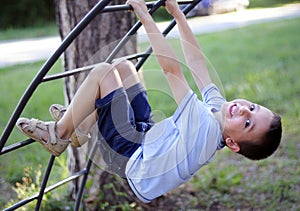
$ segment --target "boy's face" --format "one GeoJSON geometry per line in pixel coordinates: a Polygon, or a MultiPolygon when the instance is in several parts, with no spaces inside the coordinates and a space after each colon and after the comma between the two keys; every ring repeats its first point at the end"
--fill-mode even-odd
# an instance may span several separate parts
{"type": "Polygon", "coordinates": [[[226,142],[228,138],[232,141],[232,140],[238,144],[243,141],[250,140],[258,140],[268,131],[273,117],[273,113],[268,109],[262,106],[253,103],[243,99],[237,99],[230,102],[226,102],[222,107],[223,125],[223,136],[226,142]]]}

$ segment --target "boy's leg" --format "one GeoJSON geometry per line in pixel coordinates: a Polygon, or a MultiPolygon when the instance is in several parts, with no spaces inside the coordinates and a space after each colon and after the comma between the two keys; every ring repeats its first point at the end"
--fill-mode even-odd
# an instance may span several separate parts
{"type": "Polygon", "coordinates": [[[84,134],[88,134],[93,126],[94,126],[97,121],[97,112],[96,110],[89,115],[89,116],[84,119],[84,120],[77,128],[80,132],[84,134]]]}
{"type": "MultiPolygon", "coordinates": [[[[119,74],[123,85],[125,89],[126,89],[135,85],[136,84],[140,83],[140,80],[137,72],[134,65],[130,62],[127,60],[122,60],[124,61],[114,63],[113,66],[117,68],[119,74]]],[[[90,130],[94,125],[97,121],[97,114],[95,109],[90,115],[83,120],[77,128],[78,128],[80,132],[84,134],[89,134],[90,130]]],[[[102,95],[103,97],[110,93],[110,89],[107,89],[107,91],[103,91],[102,95]]],[[[94,76],[92,77],[94,78],[98,78],[100,77],[94,76]]],[[[101,67],[97,67],[98,69],[102,69],[101,67]]],[[[96,70],[92,71],[96,73],[96,70]]],[[[108,80],[106,81],[110,81],[112,80],[108,80]]],[[[74,97],[73,102],[75,98],[76,97],[74,97]]],[[[89,81],[89,79],[86,80],[89,81]]]]}
{"type": "MultiPolygon", "coordinates": [[[[143,133],[139,133],[144,131],[140,131],[136,130],[136,116],[135,110],[132,105],[132,99],[134,96],[138,96],[141,92],[145,92],[145,89],[141,86],[137,72],[134,65],[128,61],[125,60],[114,63],[113,65],[117,70],[123,85],[122,89],[117,89],[105,97],[97,100],[96,104],[98,115],[98,127],[99,131],[103,137],[106,142],[108,142],[112,149],[119,153],[128,157],[130,157],[130,153],[125,149],[130,149],[129,151],[133,152],[134,150],[140,143],[143,133]]],[[[142,99],[142,101],[146,101],[146,99],[142,99]]],[[[141,110],[143,110],[143,106],[141,106],[141,110]]]]}
{"type": "MultiPolygon", "coordinates": [[[[117,68],[119,74],[123,85],[126,90],[129,88],[141,83],[140,82],[140,77],[135,68],[135,67],[132,62],[130,62],[126,60],[122,60],[117,62],[112,65],[117,68]]],[[[98,116],[95,109],[95,111],[91,114],[79,125],[75,131],[80,136],[82,136],[82,134],[86,134],[86,138],[88,135],[92,127],[94,126],[98,119],[98,116]]],[[[144,91],[143,87],[139,84],[138,88],[131,88],[130,91],[134,90],[132,91],[135,93],[128,93],[129,100],[132,101],[133,98],[137,95],[142,95],[140,94],[143,90],[144,91]]],[[[138,119],[138,121],[142,121],[146,119],[147,122],[149,120],[145,118],[140,118],[139,119],[140,115],[135,112],[134,112],[138,119]]],[[[135,104],[134,103],[130,105],[134,108],[135,104]]],[[[143,112],[143,117],[146,115],[143,112]]],[[[136,102],[140,104],[140,101],[136,102]]],[[[137,106],[141,108],[141,105],[137,106]]]]}
{"type": "Polygon", "coordinates": [[[131,87],[140,82],[139,76],[133,63],[127,60],[123,60],[121,61],[117,61],[117,62],[113,64],[116,68],[119,74],[122,81],[122,83],[125,89],[127,89],[131,87]]]}
{"type": "MultiPolygon", "coordinates": [[[[95,114],[95,100],[104,97],[112,91],[122,87],[122,83],[119,75],[116,69],[110,64],[102,63],[92,70],[89,74],[76,93],[72,101],[62,119],[57,122],[57,132],[60,137],[65,138],[69,138],[73,132],[75,127],[76,128],[83,122],[86,126],[81,128],[87,128],[93,125],[96,119],[92,116],[95,114]]],[[[84,129],[82,132],[86,132],[84,129]]]]}
{"type": "Polygon", "coordinates": [[[44,122],[39,120],[33,119],[20,118],[17,122],[17,127],[28,136],[42,144],[49,152],[56,156],[58,156],[65,150],[69,143],[68,139],[69,139],[74,131],[79,125],[88,116],[95,111],[95,100],[104,97],[113,91],[122,88],[122,83],[120,77],[116,69],[111,65],[103,63],[93,70],[86,79],[75,95],[71,103],[63,117],[56,123],[52,122],[44,122]]]}
{"type": "MultiPolygon", "coordinates": [[[[113,66],[117,68],[119,74],[123,85],[125,89],[129,89],[128,88],[133,86],[136,84],[140,83],[139,75],[137,72],[133,63],[127,60],[123,60],[113,64],[113,66]]],[[[96,110],[88,116],[78,127],[79,131],[83,133],[84,134],[88,134],[97,121],[97,115],[96,110]]]]}
{"type": "Polygon", "coordinates": [[[123,85],[127,92],[129,101],[134,113],[136,128],[139,132],[144,132],[148,130],[153,124],[150,103],[149,105],[147,94],[145,89],[141,83],[140,77],[133,63],[127,60],[123,60],[123,61],[113,64],[117,69],[121,78],[123,85]]]}

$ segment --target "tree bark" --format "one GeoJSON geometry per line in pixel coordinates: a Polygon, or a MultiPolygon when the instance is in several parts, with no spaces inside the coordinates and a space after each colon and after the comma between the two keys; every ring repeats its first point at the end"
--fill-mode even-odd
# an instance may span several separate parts
{"type": "MultiPolygon", "coordinates": [[[[101,62],[105,60],[115,46],[117,40],[121,39],[135,23],[135,18],[134,14],[126,11],[115,12],[99,14],[75,40],[64,53],[63,62],[64,70],[66,71],[85,66],[101,62]]],[[[73,28],[88,12],[98,1],[96,0],[56,0],[56,14],[60,37],[64,39],[73,28]]],[[[88,154],[89,144],[86,144],[80,148],[68,147],[68,159],[69,169],[71,173],[84,169],[88,154]]],[[[90,175],[88,183],[92,183],[91,188],[85,190],[85,198],[94,199],[98,197],[101,184],[102,181],[112,181],[111,176],[96,168],[93,168],[93,171],[90,175]]],[[[65,102],[67,106],[70,103],[76,92],[88,73],[88,71],[65,78],[65,86],[64,90],[65,94],[65,102]]],[[[122,56],[136,53],[136,39],[132,38],[129,42],[122,50],[118,56],[122,56]]],[[[80,180],[75,180],[70,187],[70,195],[74,200],[80,184],[80,180]]],[[[110,4],[124,4],[126,1],[116,0],[112,0],[110,4]]]]}

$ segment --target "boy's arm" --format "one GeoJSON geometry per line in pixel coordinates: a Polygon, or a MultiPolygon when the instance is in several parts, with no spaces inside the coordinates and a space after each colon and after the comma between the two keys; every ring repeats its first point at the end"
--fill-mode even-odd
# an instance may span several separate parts
{"type": "Polygon", "coordinates": [[[197,41],[196,40],[194,35],[186,20],[185,16],[180,9],[176,1],[177,0],[166,0],[166,8],[169,13],[174,17],[177,23],[179,31],[181,38],[181,42],[185,59],[190,70],[197,85],[199,90],[202,91],[205,86],[212,82],[210,77],[208,71],[202,51],[197,41]]]}
{"type": "Polygon", "coordinates": [[[171,48],[167,41],[161,33],[155,23],[153,19],[149,13],[144,1],[145,0],[129,0],[126,2],[132,6],[137,16],[143,25],[146,31],[152,47],[155,55],[164,73],[174,97],[178,105],[190,89],[188,84],[183,74],[181,69],[180,64],[174,52],[171,48]]]}

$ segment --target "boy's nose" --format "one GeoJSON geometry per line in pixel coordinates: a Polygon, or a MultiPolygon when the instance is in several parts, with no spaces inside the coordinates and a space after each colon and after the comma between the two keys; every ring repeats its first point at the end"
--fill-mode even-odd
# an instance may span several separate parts
{"type": "Polygon", "coordinates": [[[239,110],[240,115],[248,114],[249,113],[249,109],[245,106],[241,106],[239,110]]]}

